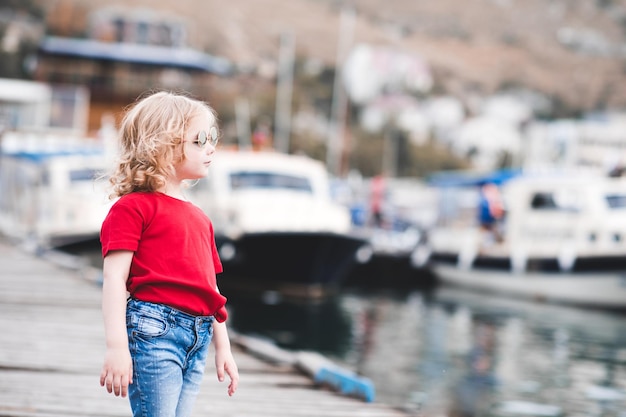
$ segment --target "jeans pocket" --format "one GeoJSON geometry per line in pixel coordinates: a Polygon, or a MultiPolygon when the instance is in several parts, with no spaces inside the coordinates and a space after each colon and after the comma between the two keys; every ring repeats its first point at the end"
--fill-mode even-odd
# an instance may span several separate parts
{"type": "Polygon", "coordinates": [[[137,322],[136,328],[134,329],[134,333],[141,336],[148,337],[158,337],[162,336],[167,333],[168,329],[168,325],[166,321],[160,318],[149,316],[140,316],[137,322]]]}

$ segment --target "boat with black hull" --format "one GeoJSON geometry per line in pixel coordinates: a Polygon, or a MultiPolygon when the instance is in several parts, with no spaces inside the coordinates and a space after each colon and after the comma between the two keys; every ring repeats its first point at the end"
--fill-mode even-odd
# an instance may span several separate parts
{"type": "Polygon", "coordinates": [[[304,156],[289,155],[271,151],[233,151],[224,149],[216,153],[208,176],[189,190],[190,198],[208,214],[214,225],[217,246],[225,269],[224,275],[237,278],[222,280],[224,286],[245,282],[246,287],[293,289],[297,287],[317,288],[321,291],[336,288],[354,265],[368,260],[371,251],[366,238],[353,233],[349,210],[331,199],[328,175],[323,163],[304,156]]]}

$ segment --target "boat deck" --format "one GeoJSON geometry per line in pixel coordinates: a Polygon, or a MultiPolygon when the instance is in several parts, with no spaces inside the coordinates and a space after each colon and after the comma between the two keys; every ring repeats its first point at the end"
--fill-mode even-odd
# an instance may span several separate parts
{"type": "MultiPolygon", "coordinates": [[[[86,278],[93,278],[87,271],[60,266],[13,246],[0,237],[0,341],[0,417],[130,416],[129,401],[109,394],[99,386],[99,374],[104,352],[104,338],[100,307],[100,286],[86,278]]],[[[256,355],[235,337],[233,343],[241,378],[238,393],[228,398],[226,384],[217,382],[211,359],[193,415],[290,417],[295,416],[330,416],[399,417],[410,415],[377,402],[370,402],[316,385],[313,379],[290,364],[270,361],[260,355],[256,355]]]]}

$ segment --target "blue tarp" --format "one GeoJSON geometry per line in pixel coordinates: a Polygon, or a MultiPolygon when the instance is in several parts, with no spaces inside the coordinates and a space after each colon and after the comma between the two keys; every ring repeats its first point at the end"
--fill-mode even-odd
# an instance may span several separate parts
{"type": "Polygon", "coordinates": [[[505,169],[496,171],[489,172],[451,171],[441,172],[430,175],[426,180],[429,185],[437,187],[463,187],[480,186],[489,183],[500,185],[509,180],[522,174],[522,169],[505,169]]]}

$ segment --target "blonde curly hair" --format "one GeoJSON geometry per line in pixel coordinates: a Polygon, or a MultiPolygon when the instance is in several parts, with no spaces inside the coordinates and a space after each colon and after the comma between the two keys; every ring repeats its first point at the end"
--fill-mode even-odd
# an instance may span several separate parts
{"type": "Polygon", "coordinates": [[[119,135],[119,157],[109,178],[111,188],[110,199],[138,191],[154,192],[166,185],[167,178],[173,176],[175,164],[185,159],[183,144],[191,119],[208,114],[213,121],[213,125],[217,128],[217,114],[207,103],[176,93],[161,91],[147,96],[136,102],[126,113],[121,123],[119,135]]]}

